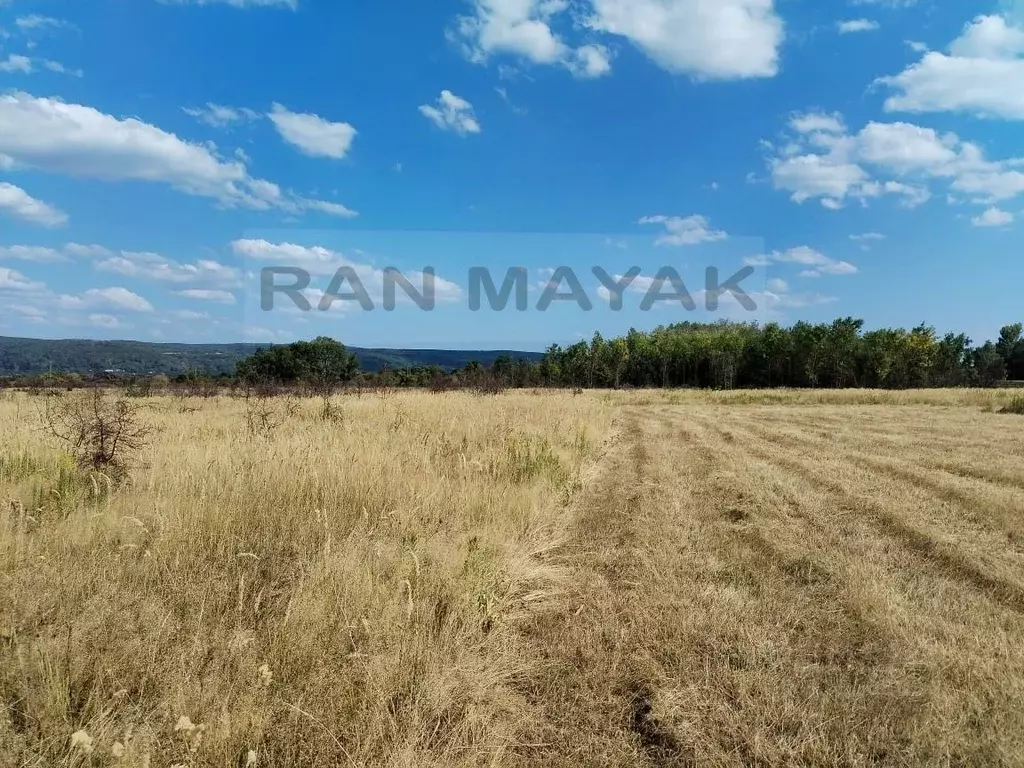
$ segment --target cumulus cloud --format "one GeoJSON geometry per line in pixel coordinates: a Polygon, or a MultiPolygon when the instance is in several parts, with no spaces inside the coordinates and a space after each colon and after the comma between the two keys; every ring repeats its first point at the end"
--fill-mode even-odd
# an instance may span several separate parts
{"type": "Polygon", "coordinates": [[[980,214],[972,218],[972,225],[978,227],[999,227],[1006,226],[1013,223],[1015,216],[1011,213],[995,207],[991,207],[980,214]]]}
{"type": "Polygon", "coordinates": [[[26,292],[43,290],[45,287],[42,283],[36,282],[29,279],[17,271],[7,267],[0,266],[0,290],[9,291],[22,291],[26,292]]]}
{"type": "Polygon", "coordinates": [[[0,72],[29,74],[33,71],[32,60],[27,56],[15,54],[9,54],[6,59],[0,61],[0,72]]]}
{"type": "Polygon", "coordinates": [[[590,44],[582,46],[575,50],[567,62],[567,66],[576,77],[587,79],[592,79],[604,76],[611,72],[611,53],[606,46],[590,44]]]}
{"type": "Polygon", "coordinates": [[[282,138],[305,154],[314,157],[325,157],[333,159],[341,159],[346,156],[357,133],[356,129],[348,123],[328,121],[314,114],[292,112],[280,104],[274,103],[269,117],[282,138]]]}
{"type": "Polygon", "coordinates": [[[929,51],[917,62],[895,76],[881,78],[878,82],[895,91],[885,102],[886,111],[925,112],[965,112],[982,117],[1024,120],[1024,27],[1013,24],[1002,16],[983,15],[975,18],[949,46],[947,52],[929,51]]]}
{"type": "Polygon", "coordinates": [[[31,74],[41,68],[51,72],[79,77],[83,74],[81,70],[72,70],[67,68],[62,64],[56,61],[45,59],[34,59],[25,55],[13,54],[8,54],[7,58],[0,60],[0,72],[27,74],[31,74]]]}
{"type": "Polygon", "coordinates": [[[236,123],[249,122],[258,119],[261,115],[253,109],[231,107],[208,102],[204,107],[192,108],[183,108],[183,112],[212,127],[222,128],[236,123]]]}
{"type": "Polygon", "coordinates": [[[492,56],[503,55],[514,56],[537,65],[554,65],[568,68],[576,77],[595,78],[609,73],[611,69],[611,57],[608,49],[601,45],[589,44],[574,47],[566,42],[561,35],[555,32],[552,25],[557,17],[564,15],[570,6],[567,0],[473,0],[473,13],[458,17],[448,36],[460,46],[467,58],[476,63],[486,63],[492,56]]]}
{"type": "MultiPolygon", "coordinates": [[[[315,296],[318,302],[331,277],[343,266],[353,269],[371,299],[376,302],[383,298],[384,271],[368,264],[355,261],[340,252],[320,246],[305,246],[286,242],[274,243],[260,239],[240,239],[231,243],[233,253],[248,260],[256,266],[289,266],[301,268],[313,278],[318,278],[324,283],[321,288],[311,287],[313,291],[320,291],[315,296]]],[[[434,288],[436,301],[443,303],[460,300],[463,290],[455,283],[435,275],[434,288]]],[[[402,272],[417,291],[421,291],[424,284],[424,275],[419,271],[402,272]]],[[[396,300],[403,301],[407,298],[399,288],[396,292],[396,300]]],[[[345,302],[338,302],[333,306],[344,309],[345,302]]],[[[343,290],[350,290],[347,285],[343,290]]]]}
{"type": "Polygon", "coordinates": [[[801,246],[784,251],[775,251],[771,253],[747,258],[743,262],[749,266],[766,266],[773,263],[798,265],[807,268],[798,273],[803,277],[819,277],[825,275],[849,275],[856,274],[858,270],[856,266],[846,261],[835,260],[808,246],[801,246]]]}
{"type": "Polygon", "coordinates": [[[443,90],[434,105],[420,105],[419,111],[441,129],[452,131],[460,135],[476,134],[481,132],[481,127],[475,115],[472,104],[447,90],[443,90]]]}
{"type": "Polygon", "coordinates": [[[886,235],[875,232],[868,232],[861,234],[851,234],[848,238],[852,241],[860,244],[861,250],[870,252],[872,243],[879,242],[886,239],[886,235]]]}
{"type": "Polygon", "coordinates": [[[113,273],[132,278],[179,284],[190,283],[200,283],[206,285],[237,285],[240,277],[237,270],[210,259],[201,259],[191,263],[181,263],[158,254],[145,252],[120,251],[116,254],[112,253],[95,262],[95,270],[113,273]]]}
{"type": "Polygon", "coordinates": [[[937,182],[947,184],[951,190],[992,202],[1008,199],[1024,192],[1024,173],[1017,169],[1024,164],[1024,157],[990,161],[979,146],[952,133],[944,133],[905,122],[888,123],[870,122],[857,133],[850,133],[835,115],[797,115],[790,122],[791,135],[779,146],[769,144],[768,166],[776,189],[788,191],[795,202],[817,199],[828,208],[840,208],[850,199],[865,203],[870,199],[888,195],[897,197],[905,207],[916,207],[931,198],[930,185],[937,182]]]}
{"type": "Polygon", "coordinates": [[[191,299],[231,305],[235,303],[235,296],[230,292],[225,290],[205,289],[183,289],[172,292],[176,295],[191,299]]]}
{"type": "MultiPolygon", "coordinates": [[[[314,209],[332,213],[330,206],[282,191],[277,184],[251,176],[242,161],[221,159],[208,145],[189,142],[135,118],[117,118],[90,107],[49,98],[39,98],[18,91],[0,96],[0,110],[4,117],[0,124],[0,159],[6,158],[7,165],[109,181],[140,181],[166,184],[186,194],[211,198],[228,207],[238,206],[259,210],[275,209],[293,213],[314,209]]],[[[334,215],[355,215],[345,208],[334,215]]]]}
{"type": "Polygon", "coordinates": [[[35,246],[12,245],[14,246],[0,246],[0,261],[7,260],[21,260],[39,263],[54,263],[65,262],[69,260],[61,251],[52,248],[35,246]]]}
{"type": "Polygon", "coordinates": [[[837,27],[840,34],[847,34],[879,30],[879,24],[875,21],[861,18],[857,19],[842,21],[838,22],[837,27]]]}
{"type": "Polygon", "coordinates": [[[50,205],[31,196],[21,188],[6,182],[0,182],[0,212],[27,222],[53,228],[67,223],[68,218],[65,213],[50,205]]]}
{"type": "Polygon", "coordinates": [[[60,19],[39,14],[31,14],[24,16],[18,17],[15,21],[16,26],[23,31],[40,30],[50,30],[68,26],[66,22],[60,19]]]}
{"type": "Polygon", "coordinates": [[[662,224],[665,232],[655,240],[656,245],[683,246],[725,240],[728,236],[726,232],[712,229],[709,221],[706,217],[699,215],[693,215],[685,217],[657,215],[643,217],[638,223],[643,224],[662,224]]]}
{"type": "Polygon", "coordinates": [[[138,312],[153,312],[153,306],[149,301],[124,287],[91,288],[82,293],[73,295],[65,294],[55,297],[55,306],[60,309],[73,310],[108,309],[138,312]]]}
{"type": "Polygon", "coordinates": [[[660,67],[674,74],[685,74],[704,79],[735,79],[774,76],[778,70],[779,49],[783,39],[783,22],[775,11],[773,0],[718,0],[714,2],[695,2],[691,0],[590,0],[591,11],[585,23],[593,30],[625,38],[660,67]]]}
{"type": "Polygon", "coordinates": [[[566,0],[474,0],[472,13],[458,17],[449,34],[470,60],[482,64],[499,55],[514,56],[533,64],[565,67],[578,76],[597,77],[611,73],[610,50],[591,39],[597,34],[627,41],[665,71],[704,79],[736,79],[774,76],[778,70],[779,49],[785,33],[782,19],[775,11],[774,0],[719,0],[713,3],[690,0],[589,0],[573,5],[566,0]],[[560,30],[571,30],[578,39],[571,42],[560,30]]]}

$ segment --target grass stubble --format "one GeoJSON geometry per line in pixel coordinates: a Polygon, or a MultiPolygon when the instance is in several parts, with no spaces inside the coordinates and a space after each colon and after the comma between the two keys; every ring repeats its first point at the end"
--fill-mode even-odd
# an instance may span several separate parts
{"type": "Polygon", "coordinates": [[[170,397],[145,398],[143,415],[157,430],[125,487],[83,476],[35,427],[33,398],[11,393],[0,400],[0,487],[10,506],[0,528],[0,765],[228,766],[631,765],[1024,765],[1024,421],[997,413],[1011,392],[906,393],[511,393],[496,397],[402,393],[337,398],[336,418],[321,420],[316,402],[270,404],[288,417],[264,434],[246,428],[245,405],[228,397],[197,400],[186,408],[170,397]]]}

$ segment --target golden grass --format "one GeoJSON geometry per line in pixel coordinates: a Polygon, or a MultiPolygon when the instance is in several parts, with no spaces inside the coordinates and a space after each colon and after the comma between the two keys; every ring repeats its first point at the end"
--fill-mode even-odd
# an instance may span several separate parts
{"type": "Polygon", "coordinates": [[[998,413],[1016,393],[1002,390],[920,391],[514,393],[498,396],[410,393],[335,398],[341,417],[324,421],[319,401],[271,401],[280,428],[251,432],[242,400],[142,399],[143,417],[158,429],[124,488],[83,476],[36,427],[37,399],[21,394],[0,397],[0,488],[11,507],[0,518],[0,765],[236,766],[919,765],[1024,765],[1024,420],[998,413]]]}
{"type": "MultiPolygon", "coordinates": [[[[417,394],[339,398],[340,420],[322,422],[317,401],[306,402],[267,438],[250,436],[243,402],[221,398],[184,403],[165,397],[143,400],[143,418],[158,429],[129,486],[111,493],[82,478],[36,427],[35,399],[20,394],[0,401],[0,488],[12,511],[0,517],[0,727],[0,765],[244,765],[252,749],[259,766],[486,764],[520,741],[531,711],[514,684],[532,669],[518,647],[516,624],[555,596],[564,577],[549,555],[564,537],[567,505],[580,484],[581,470],[608,434],[611,410],[594,399],[521,393],[496,398],[417,394]]],[[[271,404],[283,416],[285,402],[271,404]]]]}
{"type": "Polygon", "coordinates": [[[896,406],[925,405],[943,407],[976,407],[995,410],[1021,400],[1024,396],[1019,388],[972,388],[900,390],[844,389],[780,389],[765,390],[731,390],[719,391],[692,389],[670,390],[640,390],[625,392],[608,392],[601,395],[608,401],[616,404],[647,405],[673,404],[678,405],[698,404],[719,405],[881,405],[896,406]]]}
{"type": "Polygon", "coordinates": [[[577,592],[563,609],[534,619],[535,652],[546,655],[548,674],[535,680],[535,699],[548,703],[544,740],[553,746],[533,757],[542,765],[948,765],[1011,766],[1024,765],[1024,425],[1019,420],[971,408],[840,405],[735,407],[728,395],[697,396],[690,405],[624,406],[624,438],[606,460],[600,482],[585,491],[577,535],[577,592]]]}

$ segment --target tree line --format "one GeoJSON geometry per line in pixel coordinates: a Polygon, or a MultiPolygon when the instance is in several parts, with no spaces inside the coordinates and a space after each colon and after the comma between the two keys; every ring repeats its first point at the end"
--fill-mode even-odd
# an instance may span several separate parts
{"type": "Polygon", "coordinates": [[[798,322],[792,325],[721,322],[706,324],[686,322],[664,326],[647,333],[631,329],[625,336],[607,340],[598,335],[567,347],[551,346],[538,366],[543,380],[574,387],[633,387],[764,388],[781,387],[886,388],[992,386],[1007,381],[1024,379],[1024,326],[1018,323],[1002,327],[998,340],[975,346],[966,334],[949,333],[939,337],[934,328],[922,324],[910,330],[886,328],[864,332],[864,321],[847,316],[828,323],[798,322]]]}
{"type": "MultiPolygon", "coordinates": [[[[939,337],[934,328],[923,324],[909,330],[888,328],[864,331],[864,321],[847,316],[828,323],[798,322],[790,326],[720,321],[712,324],[685,322],[663,326],[647,333],[633,329],[621,337],[605,339],[600,334],[568,346],[551,345],[539,361],[500,355],[489,368],[475,362],[449,372],[433,366],[380,372],[362,380],[393,385],[447,388],[458,386],[556,386],[577,388],[660,387],[720,388],[892,388],[992,386],[1011,380],[1024,380],[1024,325],[1017,323],[1002,327],[998,339],[976,346],[966,334],[949,333],[939,337]]],[[[320,386],[350,382],[358,375],[355,361],[337,341],[324,338],[261,351],[238,365],[238,378],[248,381],[308,382],[320,386]]]]}
{"type": "MultiPolygon", "coordinates": [[[[133,377],[132,384],[145,392],[155,383],[212,392],[226,388],[300,388],[309,393],[326,396],[342,387],[423,387],[438,391],[466,388],[492,392],[506,387],[635,388],[900,388],[996,386],[1009,380],[1024,381],[1024,325],[1017,323],[1002,327],[997,340],[975,345],[966,334],[948,333],[940,337],[932,326],[864,331],[864,321],[847,316],[828,323],[798,322],[790,326],[722,321],[714,323],[680,322],[646,332],[632,329],[623,336],[607,339],[598,334],[569,346],[551,345],[540,358],[501,354],[489,366],[473,360],[460,367],[418,365],[363,372],[356,355],[337,340],[325,337],[259,349],[237,363],[233,376],[222,372],[212,376],[198,370],[173,377],[133,377]]],[[[6,382],[28,387],[106,385],[119,377],[101,376],[94,382],[81,376],[44,375],[6,382]]]]}

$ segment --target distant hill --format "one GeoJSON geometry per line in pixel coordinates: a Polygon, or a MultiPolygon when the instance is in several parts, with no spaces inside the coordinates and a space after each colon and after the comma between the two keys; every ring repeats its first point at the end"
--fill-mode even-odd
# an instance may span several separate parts
{"type": "MultiPolygon", "coordinates": [[[[135,341],[101,341],[74,339],[49,340],[0,336],[0,375],[30,375],[49,371],[65,373],[97,373],[112,371],[134,374],[165,374],[170,376],[193,371],[214,375],[234,372],[237,362],[270,344],[202,344],[158,343],[135,341]]],[[[519,352],[507,350],[463,350],[373,349],[350,347],[364,371],[375,372],[387,367],[391,369],[435,365],[445,369],[459,368],[474,360],[488,366],[501,355],[534,360],[541,358],[540,353],[519,352]]]]}

